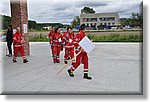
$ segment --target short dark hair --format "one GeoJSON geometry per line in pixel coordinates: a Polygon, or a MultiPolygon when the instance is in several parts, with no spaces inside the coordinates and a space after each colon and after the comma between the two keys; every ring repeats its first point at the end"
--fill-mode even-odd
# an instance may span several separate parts
{"type": "Polygon", "coordinates": [[[12,25],[9,25],[7,26],[12,28],[12,25]]]}
{"type": "Polygon", "coordinates": [[[51,28],[56,28],[53,26],[51,26],[51,28]]]}
{"type": "Polygon", "coordinates": [[[55,33],[57,33],[57,32],[60,27],[56,27],[58,28],[55,28],[55,33]]]}
{"type": "Polygon", "coordinates": [[[71,29],[73,28],[69,27],[68,26],[67,31],[70,29],[73,30],[71,29]]]}
{"type": "Polygon", "coordinates": [[[84,30],[86,27],[85,23],[84,25],[83,23],[80,27],[80,30],[84,30]]]}

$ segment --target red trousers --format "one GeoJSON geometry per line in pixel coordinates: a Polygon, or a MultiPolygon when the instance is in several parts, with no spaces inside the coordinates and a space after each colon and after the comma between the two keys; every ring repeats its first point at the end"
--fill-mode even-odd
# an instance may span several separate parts
{"type": "Polygon", "coordinates": [[[20,52],[23,59],[27,59],[25,57],[24,47],[22,46],[15,47],[14,45],[14,59],[16,59],[18,52],[20,52]]]}
{"type": "Polygon", "coordinates": [[[52,56],[54,56],[54,53],[53,46],[51,46],[52,56]]]}
{"type": "Polygon", "coordinates": [[[60,45],[57,45],[53,46],[53,49],[54,59],[59,59],[60,55],[61,47],[60,45]]]}
{"type": "MultiPolygon", "coordinates": [[[[84,73],[88,73],[88,57],[86,52],[82,52],[76,57],[76,61],[77,62],[73,63],[72,64],[71,70],[73,71],[78,68],[78,67],[81,63],[84,64],[84,73]]],[[[78,51],[78,53],[79,53],[79,52],[78,51]]]]}
{"type": "Polygon", "coordinates": [[[64,58],[66,61],[68,57],[71,57],[71,59],[74,58],[74,48],[73,47],[69,48],[66,47],[65,49],[65,53],[64,58]]]}

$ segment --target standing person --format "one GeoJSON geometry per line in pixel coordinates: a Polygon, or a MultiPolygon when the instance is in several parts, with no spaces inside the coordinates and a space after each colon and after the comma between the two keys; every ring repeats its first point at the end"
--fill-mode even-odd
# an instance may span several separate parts
{"type": "Polygon", "coordinates": [[[74,33],[72,32],[72,28],[70,27],[68,27],[67,30],[68,31],[64,33],[63,38],[63,44],[65,47],[65,52],[64,59],[64,63],[67,64],[68,63],[67,60],[74,58],[74,44],[73,46],[72,42],[74,38],[74,33]]]}
{"type": "Polygon", "coordinates": [[[13,41],[14,53],[13,62],[16,63],[17,61],[16,60],[18,52],[20,51],[23,61],[23,63],[27,63],[28,61],[25,56],[24,49],[24,41],[21,33],[20,32],[20,27],[17,27],[17,31],[13,36],[13,41]]]}
{"type": "Polygon", "coordinates": [[[56,28],[55,31],[55,33],[53,37],[53,51],[54,55],[53,59],[54,63],[60,63],[60,58],[59,60],[60,56],[60,52],[62,47],[62,34],[60,34],[60,28],[56,28]]]}
{"type": "Polygon", "coordinates": [[[5,56],[11,57],[12,55],[12,48],[11,48],[13,40],[13,35],[12,26],[10,25],[9,24],[6,36],[6,40],[9,53],[9,54],[5,56]]]}
{"type": "Polygon", "coordinates": [[[48,36],[49,40],[49,45],[50,43],[52,53],[52,57],[54,57],[53,44],[53,37],[55,32],[55,28],[56,27],[52,26],[52,31],[50,32],[48,36]]]}
{"type": "Polygon", "coordinates": [[[76,62],[71,64],[73,65],[72,66],[69,70],[68,68],[68,72],[70,76],[70,77],[74,77],[73,71],[74,73],[75,69],[77,69],[80,64],[83,63],[84,65],[84,74],[83,78],[91,80],[93,78],[89,76],[88,75],[88,66],[89,68],[88,63],[88,57],[87,53],[83,50],[84,49],[80,47],[78,43],[85,37],[85,24],[82,24],[80,28],[80,30],[78,34],[76,36],[75,40],[73,42],[75,46],[76,54],[78,54],[79,52],[79,54],[76,58],[76,62]]]}

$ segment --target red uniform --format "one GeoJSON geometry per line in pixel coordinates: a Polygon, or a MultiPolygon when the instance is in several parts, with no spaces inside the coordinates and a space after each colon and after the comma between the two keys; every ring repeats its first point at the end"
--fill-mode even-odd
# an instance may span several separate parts
{"type": "Polygon", "coordinates": [[[64,61],[68,61],[66,60],[69,59],[72,58],[70,59],[74,58],[74,44],[73,46],[72,42],[74,39],[74,33],[65,32],[63,36],[63,45],[65,46],[65,50],[64,61]]]}
{"type": "Polygon", "coordinates": [[[52,39],[53,43],[53,49],[54,57],[53,58],[55,64],[56,62],[59,63],[60,62],[59,57],[60,57],[60,53],[62,46],[62,34],[58,33],[55,33],[53,37],[53,41],[52,39]]]}
{"type": "Polygon", "coordinates": [[[51,45],[52,56],[54,57],[53,45],[53,41],[54,31],[51,31],[48,36],[48,38],[50,39],[49,42],[50,46],[51,45]]]}
{"type": "Polygon", "coordinates": [[[21,33],[16,32],[13,36],[13,44],[14,52],[14,56],[13,60],[16,60],[17,55],[20,50],[21,55],[23,59],[23,60],[27,60],[26,59],[24,51],[24,43],[23,38],[21,33]]]}
{"type": "MultiPolygon", "coordinates": [[[[84,73],[88,73],[88,56],[86,52],[81,52],[76,58],[76,62],[72,64],[71,71],[73,72],[77,67],[78,69],[78,67],[81,63],[84,64],[84,73]]],[[[85,37],[85,33],[81,30],[80,31],[76,36],[76,37],[73,42],[75,46],[75,51],[77,55],[80,51],[81,49],[81,48],[78,43],[85,37]]]]}

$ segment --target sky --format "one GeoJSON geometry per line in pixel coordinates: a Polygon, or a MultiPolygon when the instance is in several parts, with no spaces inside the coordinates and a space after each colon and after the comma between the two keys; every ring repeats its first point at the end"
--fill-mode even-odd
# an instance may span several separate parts
{"type": "MultiPolygon", "coordinates": [[[[120,16],[120,18],[124,18],[124,17],[128,18],[130,17],[132,12],[138,13],[139,11],[139,4],[143,1],[141,0],[27,0],[28,6],[28,12],[29,20],[33,20],[37,22],[38,23],[57,23],[70,24],[70,23],[75,17],[80,15],[81,9],[82,9],[86,6],[87,6],[94,9],[96,12],[97,13],[117,12],[118,12],[120,16]]],[[[0,0],[0,14],[11,16],[10,7],[10,0],[0,0]]]]}

